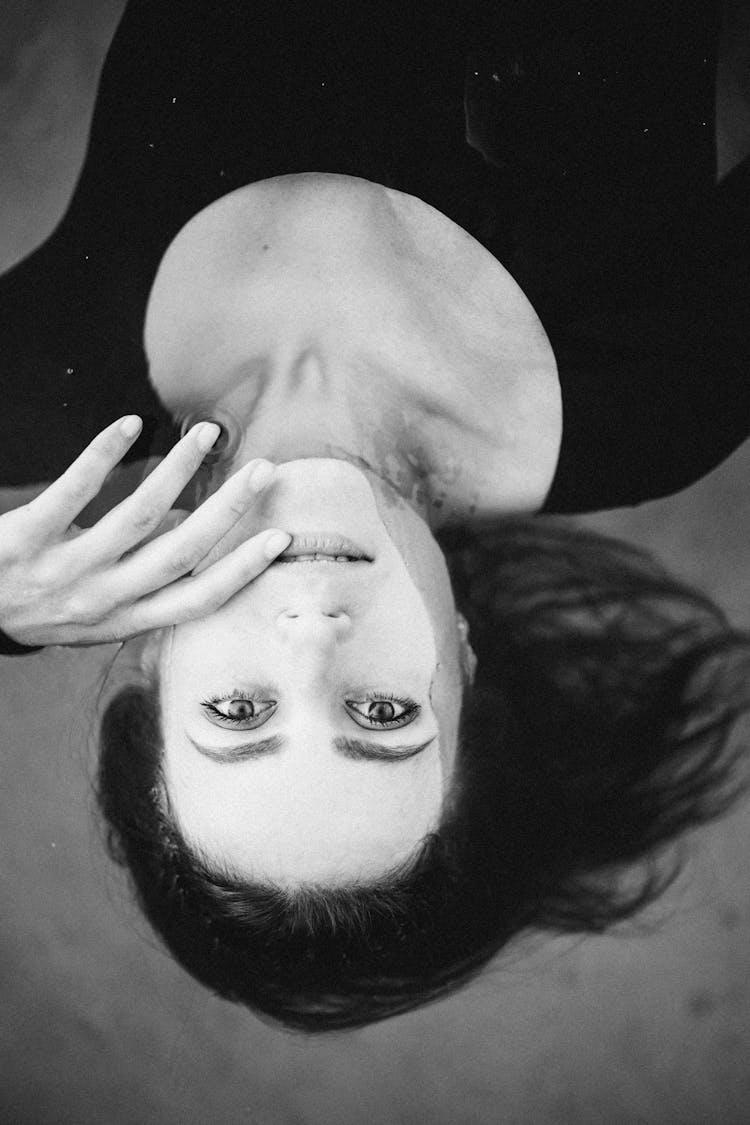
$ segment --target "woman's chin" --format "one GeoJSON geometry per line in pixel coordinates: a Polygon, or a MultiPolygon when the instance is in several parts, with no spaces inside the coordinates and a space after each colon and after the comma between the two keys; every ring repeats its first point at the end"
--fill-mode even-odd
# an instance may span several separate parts
{"type": "Polygon", "coordinates": [[[366,553],[372,555],[380,519],[370,485],[364,473],[346,462],[332,459],[295,459],[278,465],[276,476],[252,514],[261,521],[257,529],[263,526],[278,526],[294,534],[335,534],[360,542],[366,553]]]}

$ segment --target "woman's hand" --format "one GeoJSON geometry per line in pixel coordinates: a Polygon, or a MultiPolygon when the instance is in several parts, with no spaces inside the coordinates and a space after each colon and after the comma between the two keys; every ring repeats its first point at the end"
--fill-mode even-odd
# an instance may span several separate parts
{"type": "Polygon", "coordinates": [[[150,630],[210,614],[261,573],[292,538],[279,530],[262,532],[198,575],[187,576],[246,511],[255,497],[273,479],[274,467],[266,461],[255,461],[240,470],[177,527],[152,537],[167,525],[171,506],[221,432],[215,422],[195,425],[136,490],[87,531],[72,522],[100,490],[108,474],[120,461],[140,430],[140,419],[133,416],[114,423],[97,436],[59,479],[28,504],[0,516],[0,629],[18,643],[29,645],[88,645],[122,640],[150,630]]]}

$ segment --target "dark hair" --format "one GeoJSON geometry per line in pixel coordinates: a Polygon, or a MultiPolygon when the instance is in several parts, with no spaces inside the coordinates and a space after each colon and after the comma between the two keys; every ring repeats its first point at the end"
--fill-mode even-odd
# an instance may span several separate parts
{"type": "Polygon", "coordinates": [[[291,891],[239,881],[190,850],[171,817],[162,779],[158,684],[123,689],[109,704],[102,721],[99,792],[113,856],[129,869],[142,909],[171,952],[192,975],[214,991],[290,1028],[319,1031],[359,1026],[409,1010],[448,993],[472,977],[516,935],[531,927],[555,931],[599,931],[630,916],[661,893],[679,871],[679,860],[663,849],[675,836],[724,812],[746,787],[736,768],[742,751],[728,737],[735,721],[748,707],[748,636],[733,630],[711,600],[669,578],[655,562],[629,545],[543,519],[512,519],[490,534],[443,537],[459,606],[467,617],[478,662],[477,684],[464,697],[455,780],[439,828],[400,872],[373,885],[340,888],[304,887],[291,891]]]}

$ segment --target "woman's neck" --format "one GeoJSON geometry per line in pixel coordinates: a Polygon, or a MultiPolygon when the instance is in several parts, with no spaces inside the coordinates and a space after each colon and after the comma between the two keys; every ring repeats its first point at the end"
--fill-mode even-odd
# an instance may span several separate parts
{"type": "Polygon", "coordinates": [[[333,359],[322,346],[307,345],[304,349],[281,356],[267,355],[262,368],[256,364],[252,380],[240,376],[219,399],[205,398],[190,410],[191,416],[211,417],[221,422],[228,432],[231,455],[218,463],[212,476],[212,488],[248,461],[261,456],[278,464],[308,458],[344,460],[364,472],[387,493],[397,493],[432,527],[439,527],[450,515],[450,505],[446,503],[450,482],[444,479],[446,468],[423,435],[424,406],[388,373],[347,354],[339,342],[333,359]]]}
{"type": "Polygon", "coordinates": [[[233,466],[260,455],[279,462],[313,456],[345,459],[393,486],[434,527],[450,521],[540,507],[553,474],[559,445],[560,403],[554,356],[530,304],[500,264],[460,228],[419,200],[349,177],[305,175],[255,183],[207,208],[183,230],[165,256],[149,302],[146,336],[152,382],[165,405],[176,414],[199,411],[228,420],[243,433],[233,466]]]}

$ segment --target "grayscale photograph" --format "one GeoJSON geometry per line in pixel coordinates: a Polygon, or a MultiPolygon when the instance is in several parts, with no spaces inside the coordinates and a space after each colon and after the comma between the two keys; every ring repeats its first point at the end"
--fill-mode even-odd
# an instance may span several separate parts
{"type": "Polygon", "coordinates": [[[0,0],[0,1125],[748,1125],[750,1106],[750,0],[0,0]]]}

